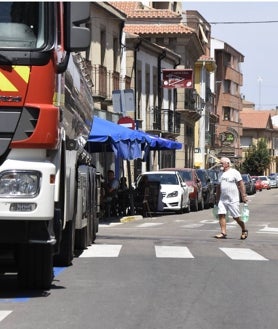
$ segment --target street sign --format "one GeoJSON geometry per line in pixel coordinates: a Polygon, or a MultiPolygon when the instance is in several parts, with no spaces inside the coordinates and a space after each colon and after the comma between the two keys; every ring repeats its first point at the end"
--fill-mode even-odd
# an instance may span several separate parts
{"type": "Polygon", "coordinates": [[[163,88],[193,88],[193,70],[191,69],[164,69],[163,71],[162,69],[163,79],[163,88]]]}
{"type": "Polygon", "coordinates": [[[120,125],[134,130],[135,128],[135,121],[130,117],[124,116],[126,117],[123,117],[118,120],[118,124],[120,125]]]}
{"type": "Polygon", "coordinates": [[[118,113],[122,113],[125,116],[127,112],[133,112],[133,114],[135,110],[134,99],[134,90],[132,89],[127,89],[123,90],[113,90],[112,93],[112,98],[113,108],[114,112],[118,113]]]}

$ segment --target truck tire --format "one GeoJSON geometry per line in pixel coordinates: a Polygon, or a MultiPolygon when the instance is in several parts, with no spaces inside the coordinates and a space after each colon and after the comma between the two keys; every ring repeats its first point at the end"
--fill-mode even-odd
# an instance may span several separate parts
{"type": "Polygon", "coordinates": [[[75,237],[75,249],[79,250],[83,250],[87,248],[88,244],[88,234],[87,229],[88,231],[88,226],[86,226],[81,229],[76,230],[75,237]]]}
{"type": "Polygon", "coordinates": [[[53,255],[52,251],[53,247],[51,245],[31,244],[25,244],[23,245],[19,245],[17,254],[18,258],[18,278],[19,284],[22,288],[35,289],[43,289],[47,290],[50,289],[53,278],[53,255]]]}
{"type": "Polygon", "coordinates": [[[66,223],[66,227],[65,228],[62,232],[62,236],[59,253],[58,254],[54,256],[54,265],[57,266],[70,266],[74,257],[74,246],[75,234],[75,230],[73,227],[73,221],[70,221],[66,223]]]}

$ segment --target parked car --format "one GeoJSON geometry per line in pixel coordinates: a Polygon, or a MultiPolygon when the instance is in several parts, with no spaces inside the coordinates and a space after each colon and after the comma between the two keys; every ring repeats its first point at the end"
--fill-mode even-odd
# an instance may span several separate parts
{"type": "Polygon", "coordinates": [[[250,174],[241,174],[243,181],[245,185],[246,194],[248,195],[252,195],[256,193],[256,188],[254,182],[251,177],[250,174]]]}
{"type": "Polygon", "coordinates": [[[208,170],[204,169],[197,169],[196,171],[198,176],[201,181],[202,185],[202,190],[204,201],[204,207],[207,209],[214,206],[215,202],[214,184],[213,183],[210,178],[209,173],[208,175],[208,170]]]}
{"type": "Polygon", "coordinates": [[[251,176],[251,178],[253,181],[255,185],[256,191],[263,191],[261,190],[265,187],[263,187],[263,183],[262,182],[258,176],[251,176]]]}
{"type": "Polygon", "coordinates": [[[214,192],[216,195],[216,190],[219,183],[220,171],[221,170],[212,169],[208,169],[208,174],[214,186],[214,192]]]}
{"type": "Polygon", "coordinates": [[[179,173],[183,180],[188,185],[189,189],[189,193],[191,209],[195,211],[202,210],[204,209],[204,200],[202,190],[202,184],[196,172],[196,169],[190,168],[165,168],[160,170],[163,170],[161,171],[167,170],[176,171],[179,173]]]}
{"type": "Polygon", "coordinates": [[[271,175],[273,176],[269,175],[268,177],[270,182],[270,187],[273,188],[277,188],[278,186],[278,181],[277,181],[275,176],[271,175]]]}
{"type": "Polygon", "coordinates": [[[258,176],[261,181],[262,181],[263,189],[267,189],[267,190],[271,189],[270,182],[269,178],[266,176],[258,176]]]}
{"type": "Polygon", "coordinates": [[[277,182],[277,187],[278,185],[278,173],[270,173],[269,177],[274,177],[275,178],[277,182]]]}
{"type": "MultiPolygon", "coordinates": [[[[140,185],[141,181],[146,180],[149,184],[154,183],[160,183],[160,195],[158,195],[155,201],[157,205],[157,209],[159,210],[159,203],[163,202],[162,203],[162,210],[169,210],[181,213],[185,210],[185,211],[190,212],[190,207],[189,188],[187,185],[182,179],[177,171],[151,171],[140,174],[137,178],[135,184],[135,196],[140,185]]],[[[150,193],[147,201],[151,201],[154,197],[154,193],[150,193]]]]}

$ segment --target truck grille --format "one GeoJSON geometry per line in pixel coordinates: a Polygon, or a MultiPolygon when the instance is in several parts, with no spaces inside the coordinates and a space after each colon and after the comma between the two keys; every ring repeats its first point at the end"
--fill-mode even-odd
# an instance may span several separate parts
{"type": "Polygon", "coordinates": [[[17,141],[26,139],[31,136],[36,126],[38,120],[39,114],[39,108],[27,108],[1,108],[0,111],[0,157],[8,150],[9,146],[12,141],[17,141]]]}

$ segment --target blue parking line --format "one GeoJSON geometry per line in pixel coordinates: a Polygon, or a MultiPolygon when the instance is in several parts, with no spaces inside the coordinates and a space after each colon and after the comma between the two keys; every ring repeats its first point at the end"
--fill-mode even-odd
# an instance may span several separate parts
{"type": "Polygon", "coordinates": [[[54,277],[58,276],[58,275],[66,269],[66,267],[54,267],[54,277]]]}

